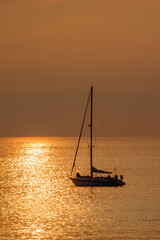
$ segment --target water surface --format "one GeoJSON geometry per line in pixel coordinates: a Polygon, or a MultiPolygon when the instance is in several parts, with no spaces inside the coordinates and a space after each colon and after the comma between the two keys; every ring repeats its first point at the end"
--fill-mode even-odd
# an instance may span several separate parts
{"type": "MultiPolygon", "coordinates": [[[[73,239],[90,239],[94,240],[113,239],[160,239],[160,173],[160,138],[102,138],[97,140],[97,152],[93,154],[98,160],[95,166],[112,171],[115,167],[118,174],[123,173],[127,185],[123,187],[75,187],[68,177],[70,173],[73,159],[77,142],[77,138],[0,138],[0,240],[25,239],[58,239],[62,240],[73,239]]],[[[83,149],[84,147],[82,143],[82,159],[86,159],[83,149]]],[[[76,167],[80,170],[83,165],[79,160],[80,165],[76,167]]]]}

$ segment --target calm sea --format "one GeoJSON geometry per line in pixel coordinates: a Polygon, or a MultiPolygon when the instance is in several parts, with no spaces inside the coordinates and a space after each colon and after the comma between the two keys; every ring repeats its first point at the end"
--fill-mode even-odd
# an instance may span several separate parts
{"type": "MultiPolygon", "coordinates": [[[[105,138],[97,139],[97,153],[95,149],[94,157],[98,160],[94,166],[108,170],[113,170],[115,167],[118,174],[123,174],[127,186],[119,187],[75,187],[68,177],[70,173],[77,143],[77,138],[56,138],[0,138],[0,240],[36,239],[51,240],[57,239],[62,240],[73,239],[78,240],[82,239],[87,240],[124,239],[160,239],[160,138],[105,138]]],[[[85,144],[82,144],[82,158],[85,158],[83,148],[85,144]]],[[[84,165],[76,163],[79,170],[84,165]]]]}

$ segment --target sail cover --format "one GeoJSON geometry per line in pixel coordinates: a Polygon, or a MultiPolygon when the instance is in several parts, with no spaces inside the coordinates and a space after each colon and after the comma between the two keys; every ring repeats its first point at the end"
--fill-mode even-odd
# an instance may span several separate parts
{"type": "Polygon", "coordinates": [[[101,170],[98,169],[93,166],[92,167],[92,172],[103,173],[113,174],[112,173],[112,172],[101,170]]]}

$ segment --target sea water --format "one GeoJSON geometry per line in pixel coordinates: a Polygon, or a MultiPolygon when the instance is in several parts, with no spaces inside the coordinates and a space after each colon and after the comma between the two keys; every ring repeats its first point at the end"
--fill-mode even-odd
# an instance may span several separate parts
{"type": "MultiPolygon", "coordinates": [[[[57,239],[62,240],[73,239],[78,240],[82,239],[86,240],[125,239],[160,239],[160,138],[101,138],[97,139],[97,152],[92,155],[98,159],[94,166],[107,170],[112,170],[119,174],[123,174],[126,185],[122,187],[75,187],[69,178],[74,157],[77,142],[77,138],[62,138],[58,137],[42,138],[29,138],[0,138],[0,240],[36,239],[51,240],[57,239]]],[[[83,164],[77,165],[79,172],[83,164]]],[[[96,146],[93,146],[93,151],[95,151],[96,146]]],[[[83,154],[81,158],[85,158],[83,154]]]]}

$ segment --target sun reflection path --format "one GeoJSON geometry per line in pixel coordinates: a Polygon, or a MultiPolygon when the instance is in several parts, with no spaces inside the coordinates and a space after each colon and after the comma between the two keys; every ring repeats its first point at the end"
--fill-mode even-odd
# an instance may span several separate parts
{"type": "Polygon", "coordinates": [[[4,175],[4,180],[9,192],[5,192],[3,199],[3,215],[6,219],[8,231],[10,233],[13,222],[16,223],[14,234],[18,234],[21,236],[23,231],[28,240],[31,236],[34,238],[44,235],[45,230],[43,229],[48,228],[47,224],[58,218],[61,204],[59,204],[62,199],[60,195],[61,189],[61,176],[65,168],[60,162],[61,154],[60,143],[61,143],[60,139],[46,139],[38,138],[23,139],[22,138],[13,140],[12,148],[8,154],[9,158],[8,159],[9,163],[6,178],[4,175]],[[53,216],[53,206],[55,211],[53,216]]]}

